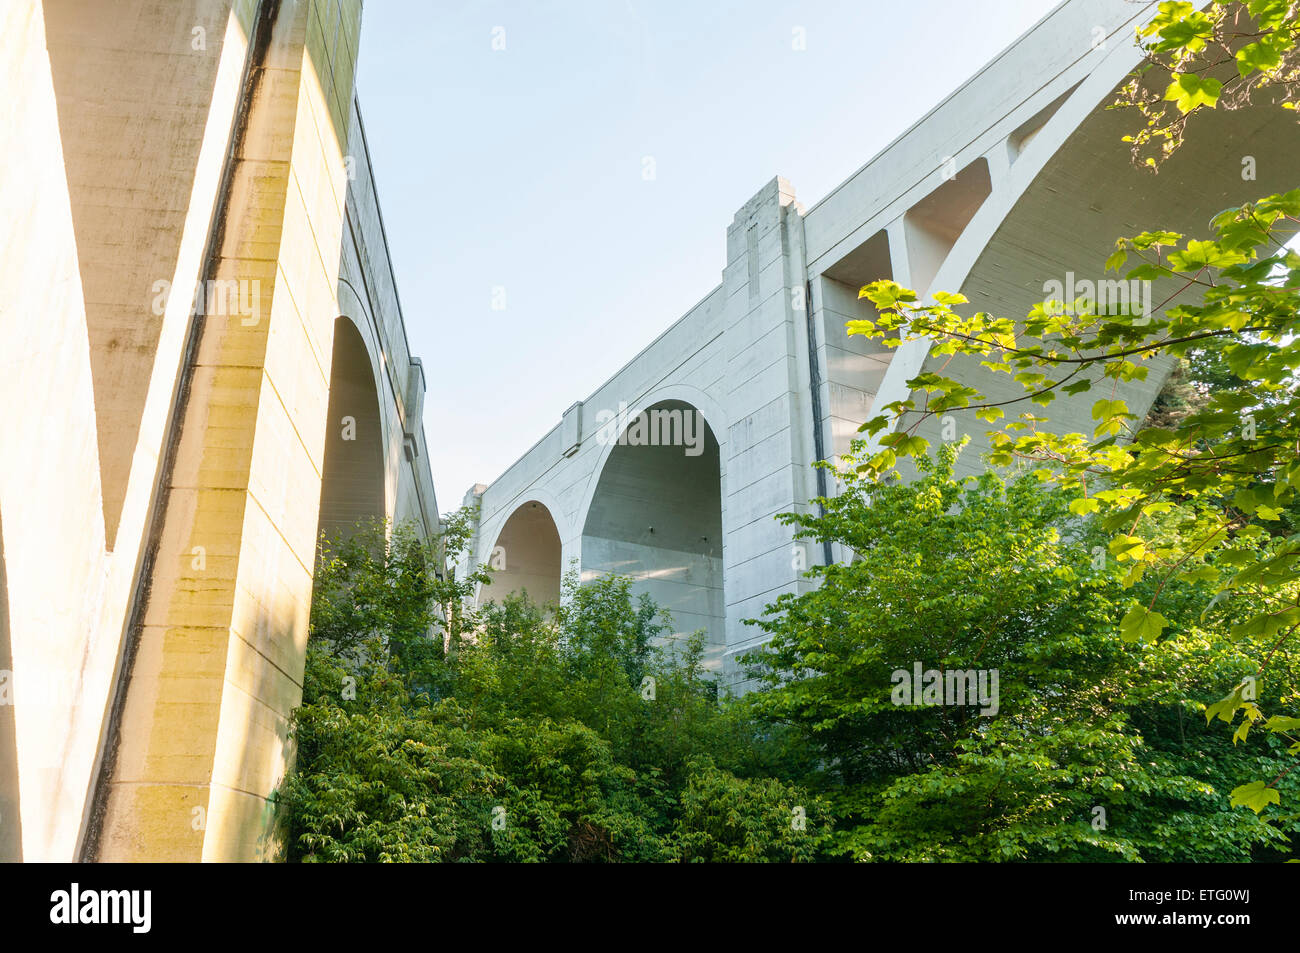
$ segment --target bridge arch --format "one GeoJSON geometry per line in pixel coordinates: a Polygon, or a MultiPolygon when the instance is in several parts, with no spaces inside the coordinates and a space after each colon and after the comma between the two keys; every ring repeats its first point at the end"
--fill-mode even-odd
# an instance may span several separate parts
{"type": "MultiPolygon", "coordinates": [[[[703,414],[715,437],[725,449],[728,421],[720,403],[702,389],[686,384],[671,384],[659,387],[643,397],[633,406],[629,406],[629,414],[638,414],[660,402],[674,400],[689,404],[696,408],[703,414]]],[[[617,443],[599,442],[597,433],[592,439],[597,439],[600,449],[588,479],[582,502],[578,508],[574,531],[579,531],[586,521],[596,492],[600,476],[609,457],[616,447],[617,443]]],[[[598,420],[600,410],[593,410],[592,420],[598,420]]],[[[723,469],[725,475],[725,451],[723,457],[723,469]]]]}
{"type": "Polygon", "coordinates": [[[370,352],[360,330],[348,316],[339,316],[335,321],[320,499],[319,533],[330,539],[346,538],[364,521],[386,518],[388,514],[385,422],[381,413],[377,379],[370,352]]]}
{"type": "MultiPolygon", "coordinates": [[[[1045,110],[1046,118],[1026,137],[1010,136],[1014,161],[994,182],[989,198],[976,210],[923,291],[961,291],[971,303],[958,309],[1022,317],[1034,303],[1048,297],[1046,281],[1066,282],[1072,272],[1079,279],[1123,278],[1122,273],[1103,274],[1103,263],[1118,237],[1160,227],[1202,237],[1214,212],[1293,185],[1287,175],[1300,135],[1292,128],[1280,135],[1258,136],[1259,114],[1251,110],[1200,115],[1201,129],[1153,175],[1132,165],[1128,148],[1121,140],[1136,120],[1130,113],[1105,108],[1141,58],[1129,45],[1117,44],[1092,70],[1045,110]],[[1259,169],[1280,172],[1245,181],[1240,173],[1243,141],[1249,141],[1259,169]]],[[[906,342],[894,353],[874,400],[878,408],[913,396],[905,383],[942,359],[946,372],[990,394],[1006,383],[967,356],[931,360],[929,338],[906,342]]],[[[1056,402],[1047,412],[1054,429],[1092,431],[1088,413],[1093,397],[1085,396],[1056,402]]],[[[1140,413],[1149,405],[1168,366],[1168,358],[1158,358],[1149,377],[1156,387],[1135,383],[1121,385],[1116,392],[1140,413]]],[[[974,473],[988,444],[984,426],[971,426],[972,445],[958,466],[974,473]]],[[[940,438],[939,421],[930,419],[918,431],[935,444],[940,438]]],[[[1177,290],[1158,281],[1151,297],[1157,302],[1177,290]]],[[[959,434],[967,424],[959,417],[959,434]]]]}
{"type": "Polygon", "coordinates": [[[556,517],[559,510],[534,494],[516,505],[492,537],[492,545],[484,551],[480,562],[494,570],[490,582],[479,587],[479,602],[498,601],[508,594],[526,592],[536,604],[558,604],[564,567],[562,563],[562,519],[556,517]]]}
{"type": "Polygon", "coordinates": [[[647,593],[673,616],[673,637],[704,629],[708,644],[707,664],[719,665],[725,646],[726,601],[724,585],[723,534],[725,425],[718,405],[693,387],[662,388],[621,414],[609,408],[597,420],[601,453],[590,480],[581,515],[581,574],[584,582],[611,572],[631,577],[635,591],[647,593]]]}

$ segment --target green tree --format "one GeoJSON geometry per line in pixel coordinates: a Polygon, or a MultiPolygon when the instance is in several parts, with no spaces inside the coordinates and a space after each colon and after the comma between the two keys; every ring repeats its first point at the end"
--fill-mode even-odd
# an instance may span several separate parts
{"type": "Polygon", "coordinates": [[[445,521],[445,537],[424,542],[409,529],[374,526],[325,552],[318,568],[302,705],[293,719],[298,764],[279,792],[282,820],[292,859],[319,861],[650,861],[735,858],[805,860],[817,853],[819,802],[785,781],[753,777],[796,761],[742,706],[721,697],[703,665],[702,632],[667,650],[655,647],[668,623],[650,599],[634,597],[628,579],[608,575],[581,587],[571,575],[560,607],[540,607],[517,595],[475,610],[467,603],[475,580],[443,577],[438,554],[463,549],[468,522],[459,514],[445,521]],[[726,820],[719,828],[701,822],[705,791],[726,793],[726,820]],[[795,827],[780,801],[809,811],[795,827]]]}
{"type": "MultiPolygon", "coordinates": [[[[1097,559],[1094,521],[1070,513],[1070,497],[1027,475],[1007,483],[993,473],[958,480],[952,473],[958,449],[949,444],[936,462],[921,458],[919,479],[909,484],[847,472],[844,492],[826,501],[824,514],[786,515],[799,536],[842,543],[855,553],[852,562],[811,569],[821,585],[810,593],[782,595],[758,623],[773,637],[765,649],[748,657],[763,685],[753,705],[773,723],[793,727],[819,755],[820,769],[808,783],[830,799],[839,818],[833,848],[856,859],[951,860],[1246,859],[1255,851],[1285,845],[1285,831],[1263,819],[1233,813],[1216,774],[1236,750],[1228,739],[1201,727],[1193,756],[1183,736],[1142,734],[1140,723],[1167,729],[1168,713],[1206,707],[1205,674],[1189,670],[1184,638],[1211,645],[1222,659],[1229,643],[1197,628],[1198,583],[1177,582],[1168,593],[1169,630],[1163,638],[1130,644],[1119,638],[1118,619],[1144,589],[1125,590],[1114,562],[1097,559]],[[899,690],[917,668],[957,679],[957,672],[979,671],[993,694],[930,705],[899,690]],[[1172,816],[1184,837],[1175,845],[1165,841],[1172,816]]],[[[1219,604],[1219,616],[1241,611],[1236,599],[1219,604]]],[[[1282,690],[1270,683],[1259,697],[1277,698],[1282,690]]]]}
{"type": "MultiPolygon", "coordinates": [[[[1162,302],[1154,315],[1101,312],[1089,302],[1041,302],[1022,321],[986,313],[962,314],[965,296],[940,291],[921,303],[914,291],[884,280],[861,290],[881,312],[879,320],[849,322],[848,333],[877,337],[892,347],[922,337],[934,340],[931,355],[966,355],[1023,386],[1023,397],[998,401],[943,373],[926,371],[908,383],[924,397],[894,402],[862,429],[876,437],[876,451],[858,464],[866,474],[885,474],[903,457],[923,456],[930,448],[916,430],[929,415],[968,413],[993,426],[991,464],[1033,463],[1043,475],[1088,494],[1073,503],[1077,513],[1099,512],[1112,555],[1130,565],[1129,586],[1151,570],[1162,577],[1145,604],[1128,609],[1120,628],[1128,639],[1160,633],[1168,620],[1157,606],[1170,585],[1199,560],[1198,579],[1211,584],[1206,604],[1235,595],[1249,596],[1255,610],[1234,625],[1232,636],[1249,642],[1263,672],[1300,626],[1300,535],[1287,531],[1286,513],[1300,501],[1300,394],[1294,373],[1300,359],[1300,257],[1283,244],[1300,223],[1299,189],[1220,212],[1202,237],[1156,230],[1119,240],[1106,266],[1136,281],[1159,281],[1200,294],[1199,304],[1162,302]],[[1146,377],[1152,357],[1208,358],[1220,367],[1215,386],[1145,426],[1113,392],[1092,403],[1093,433],[1053,433],[1043,412],[1060,394],[1075,395],[1146,377]],[[1177,507],[1184,518],[1174,534],[1162,533],[1159,516],[1177,507]]],[[[1189,3],[1161,3],[1158,15],[1138,33],[1150,61],[1125,89],[1120,103],[1142,110],[1147,124],[1130,138],[1144,165],[1154,168],[1182,142],[1187,118],[1205,109],[1266,105],[1296,108],[1298,5],[1284,0],[1252,0],[1248,3],[1213,2],[1202,12],[1189,3]]],[[[1232,724],[1240,713],[1239,739],[1259,725],[1300,754],[1300,724],[1291,695],[1266,709],[1238,685],[1206,713],[1232,724]]],[[[1233,799],[1258,811],[1279,801],[1278,776],[1239,785],[1233,799]]]]}
{"type": "Polygon", "coordinates": [[[690,762],[687,786],[681,797],[681,811],[673,829],[670,848],[675,859],[687,862],[809,862],[817,859],[828,836],[828,806],[821,800],[773,778],[743,779],[717,768],[705,758],[690,762]]]}

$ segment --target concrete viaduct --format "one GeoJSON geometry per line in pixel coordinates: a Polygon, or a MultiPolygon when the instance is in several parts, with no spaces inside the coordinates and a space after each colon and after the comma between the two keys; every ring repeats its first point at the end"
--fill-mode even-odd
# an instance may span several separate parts
{"type": "Polygon", "coordinates": [[[422,423],[424,370],[408,349],[353,82],[361,0],[16,0],[0,4],[0,137],[10,147],[0,171],[0,329],[0,402],[6,417],[0,429],[0,860],[225,860],[275,857],[268,798],[286,769],[288,716],[300,699],[318,530],[334,533],[367,516],[417,520],[431,533],[439,524],[422,423]]]}
{"type": "MultiPolygon", "coordinates": [[[[12,145],[0,167],[0,848],[0,860],[274,860],[270,798],[291,759],[288,718],[300,699],[318,533],[341,533],[364,516],[416,521],[431,535],[440,525],[422,423],[425,371],[409,350],[353,82],[362,0],[14,0],[0,5],[0,138],[12,145]]],[[[1137,60],[1131,30],[1152,7],[1118,0],[1069,0],[815,207],[803,209],[784,180],[770,181],[734,216],[721,285],[564,418],[506,473],[468,496],[481,510],[471,559],[504,565],[482,599],[521,588],[552,599],[564,568],[630,574],[674,613],[677,631],[707,630],[712,664],[724,670],[758,637],[743,624],[779,593],[807,585],[798,570],[821,555],[797,551],[774,514],[804,508],[823,490],[810,463],[839,454],[874,406],[898,396],[929,357],[923,344],[891,353],[844,335],[844,321],[871,313],[855,294],[862,283],[885,276],[919,289],[961,290],[982,309],[1016,314],[1069,272],[1096,279],[1113,238],[1155,225],[1195,232],[1221,207],[1292,185],[1297,129],[1246,111],[1210,116],[1156,178],[1134,172],[1119,138],[1127,120],[1102,108],[1137,60]],[[642,410],[658,411],[651,436],[638,424],[642,410]],[[1243,156],[1252,156],[1258,181],[1242,181],[1243,156]]],[[[1123,394],[1137,411],[1150,401],[1160,374],[1123,394]]],[[[1087,424],[1084,404],[1053,413],[1070,428],[1087,424]]]]}
{"type": "MultiPolygon", "coordinates": [[[[559,423],[492,483],[471,488],[464,501],[479,506],[478,532],[464,565],[489,563],[501,571],[478,593],[481,602],[521,589],[546,600],[558,597],[563,572],[626,574],[672,613],[676,633],[707,630],[710,663],[735,680],[737,655],[761,642],[761,630],[745,624],[780,594],[807,587],[800,571],[825,555],[796,545],[775,514],[803,510],[826,491],[812,462],[841,454],[875,408],[910,395],[906,382],[932,363],[924,340],[893,350],[845,333],[845,322],[874,313],[857,292],[868,281],[887,277],[918,291],[961,291],[978,311],[1024,316],[1052,281],[1106,278],[1102,266],[1116,238],[1159,227],[1198,235],[1217,210],[1295,185],[1298,128],[1251,111],[1217,112],[1194,125],[1188,144],[1154,175],[1134,169],[1122,137],[1138,119],[1105,108],[1140,59],[1133,32],[1155,7],[1126,0],[1067,0],[819,203],[804,209],[785,179],[772,179],[738,210],[726,233],[726,263],[720,285],[592,394],[570,406],[559,423]],[[707,438],[700,453],[658,432],[672,421],[654,411],[678,411],[706,422],[707,438]]],[[[994,398],[1018,396],[1022,391],[968,359],[949,366],[994,398]]],[[[1086,395],[1051,405],[1053,427],[1092,432],[1086,395]]],[[[1158,363],[1147,379],[1118,389],[1134,412],[1144,415],[1169,369],[1158,363]]],[[[984,425],[957,413],[957,432],[973,439],[961,464],[974,471],[987,444],[984,425]]],[[[920,431],[936,446],[943,436],[938,420],[920,431]]]]}

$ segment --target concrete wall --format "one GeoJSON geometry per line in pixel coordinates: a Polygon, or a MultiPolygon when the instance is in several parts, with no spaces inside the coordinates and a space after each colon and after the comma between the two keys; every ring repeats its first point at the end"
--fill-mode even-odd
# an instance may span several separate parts
{"type": "Polygon", "coordinates": [[[0,117],[5,142],[20,143],[0,169],[0,284],[4,305],[0,315],[0,400],[15,411],[0,432],[0,507],[3,523],[22,850],[27,860],[66,860],[75,858],[139,562],[189,315],[188,290],[168,297],[161,314],[155,314],[155,281],[190,290],[198,278],[243,65],[248,23],[230,3],[119,4],[110,24],[85,4],[18,2],[0,8],[0,73],[5,105],[0,117]],[[173,135],[184,126],[176,168],[148,157],[144,132],[173,135]],[[109,68],[128,45],[139,52],[118,86],[77,63],[109,68]],[[98,105],[105,121],[92,124],[102,138],[98,154],[82,111],[98,105]],[[206,27],[203,49],[193,49],[193,27],[206,27]],[[148,203],[156,214],[142,219],[137,210],[148,203]],[[112,382],[130,379],[119,394],[112,382]]]}
{"type": "Polygon", "coordinates": [[[0,6],[0,133],[21,144],[0,169],[0,401],[13,410],[0,435],[0,857],[27,859],[248,859],[273,856],[267,798],[287,764],[286,721],[299,696],[323,476],[336,318],[357,327],[346,376],[355,387],[371,372],[372,483],[382,515],[416,518],[430,531],[438,522],[421,429],[424,371],[408,351],[352,83],[360,20],[359,0],[118,1],[20,0],[0,6]],[[235,282],[221,306],[191,292],[200,278],[235,282]],[[262,51],[251,52],[258,11],[274,9],[262,51]]]}
{"type": "Polygon", "coordinates": [[[346,173],[340,115],[330,102],[328,40],[335,32],[321,22],[322,3],[281,4],[262,54],[255,39],[246,126],[238,143],[217,268],[219,276],[261,281],[265,317],[254,322],[209,315],[202,329],[171,473],[157,561],[150,567],[149,594],[108,771],[109,782],[97,854],[100,859],[216,860],[267,856],[275,847],[266,841],[270,794],[285,769],[288,715],[300,696],[317,526],[346,173]],[[208,555],[202,564],[186,557],[198,546],[208,555]]]}

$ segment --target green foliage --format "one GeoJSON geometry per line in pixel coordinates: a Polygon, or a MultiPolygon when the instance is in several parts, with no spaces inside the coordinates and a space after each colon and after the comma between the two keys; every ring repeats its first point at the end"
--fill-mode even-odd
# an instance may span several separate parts
{"type": "Polygon", "coordinates": [[[386,540],[380,525],[326,550],[317,573],[303,700],[293,719],[298,765],[278,793],[290,858],[307,861],[654,861],[712,859],[808,860],[816,856],[824,812],[819,801],[779,779],[743,777],[782,768],[790,759],[773,733],[767,739],[742,705],[727,704],[702,668],[702,634],[667,652],[655,647],[667,624],[648,598],[635,599],[627,579],[607,576],[581,587],[570,576],[561,607],[539,607],[518,596],[476,610],[467,601],[474,581],[443,578],[439,554],[464,548],[469,522],[462,513],[447,520],[443,537],[425,543],[400,526],[386,540]],[[705,800],[714,795],[726,801],[726,814],[712,819],[705,800]],[[793,808],[808,812],[792,827],[793,808]]]}
{"type": "MultiPolygon", "coordinates": [[[[1018,400],[1039,403],[1058,392],[1080,393],[1113,382],[1146,379],[1148,361],[1159,354],[1211,362],[1212,376],[1189,411],[1169,418],[1164,426],[1141,425],[1122,400],[1104,396],[1093,403],[1094,433],[1052,433],[1047,416],[1027,411],[989,433],[993,465],[1031,462],[1045,476],[1090,495],[1075,511],[1099,513],[1116,560],[1129,562],[1133,581],[1152,570],[1170,580],[1185,571],[1189,559],[1205,559],[1204,578],[1215,580],[1206,604],[1232,593],[1251,596],[1255,611],[1234,625],[1232,637],[1252,640],[1263,661],[1300,627],[1300,537],[1294,530],[1300,490],[1300,395],[1294,371],[1300,363],[1300,258],[1281,239],[1300,222],[1300,189],[1219,214],[1212,222],[1215,238],[1200,240],[1162,231],[1120,240],[1110,266],[1120,268],[1131,255],[1143,262],[1127,274],[1132,279],[1177,278],[1183,287],[1200,289],[1201,304],[1163,304],[1155,315],[1098,313],[1086,306],[1063,309],[1053,302],[1038,303],[1022,323],[981,313],[966,316],[955,310],[966,298],[937,293],[930,304],[917,304],[915,294],[890,282],[875,282],[861,290],[882,311],[879,321],[850,322],[849,332],[901,342],[923,336],[935,340],[931,353],[976,355],[984,366],[1018,381],[1026,393],[1018,400]],[[1176,532],[1157,540],[1158,515],[1176,504],[1183,517],[1176,532]]],[[[927,371],[909,383],[926,396],[920,408],[911,400],[896,402],[863,429],[881,436],[878,450],[859,465],[864,473],[883,474],[901,457],[920,453],[909,434],[929,415],[1001,409],[1018,401],[991,402],[979,391],[944,375],[927,371]]],[[[1162,590],[1159,586],[1145,607],[1128,609],[1120,632],[1128,638],[1157,636],[1165,623],[1155,604],[1162,590]]],[[[1233,708],[1294,743],[1293,732],[1264,711],[1240,705],[1233,708]]]]}
{"type": "Polygon", "coordinates": [[[776,779],[742,779],[705,761],[691,761],[687,786],[681,797],[681,811],[671,838],[673,858],[690,862],[805,862],[817,859],[819,849],[826,838],[827,808],[821,800],[809,800],[806,795],[776,779]]]}
{"type": "MultiPolygon", "coordinates": [[[[1215,861],[1286,858],[1300,819],[1294,809],[1300,732],[1296,631],[1300,629],[1300,257],[1282,244],[1300,223],[1300,189],[1220,212],[1201,236],[1154,230],[1118,240],[1105,268],[1184,290],[1148,314],[1096,310],[1089,302],[1040,302],[1024,319],[965,312],[963,295],[935,291],[927,300],[888,280],[862,288],[880,315],[847,328],[893,347],[927,337],[932,356],[965,355],[1021,386],[1021,398],[996,401],[938,369],[911,379],[912,396],[885,406],[844,461],[845,491],[816,514],[785,514],[799,535],[843,544],[855,558],[809,571],[818,588],[780,597],[758,622],[772,642],[748,659],[761,689],[740,700],[718,695],[697,637],[663,651],[661,613],[616,576],[580,586],[568,578],[560,607],[538,607],[519,597],[478,610],[468,601],[486,571],[459,580],[442,574],[443,555],[466,548],[469,514],[455,514],[432,543],[379,526],[325,552],[318,571],[302,704],[293,721],[299,764],[280,791],[290,855],[310,861],[529,861],[1088,860],[1215,861]],[[1032,476],[957,478],[954,448],[933,449],[916,431],[930,415],[967,413],[990,427],[993,466],[1034,468],[1032,476]],[[943,674],[984,673],[986,695],[940,705],[910,691],[916,666],[943,674]],[[1145,380],[1154,357],[1172,358],[1180,369],[1144,421],[1112,390],[1117,383],[1145,380]],[[1045,407],[1095,389],[1090,433],[1053,433],[1045,407]],[[915,460],[920,478],[906,487],[892,479],[900,459],[915,460]]],[[[1300,85],[1300,5],[1291,0],[1164,2],[1138,35],[1148,58],[1115,103],[1139,112],[1144,125],[1127,138],[1136,163],[1153,170],[1183,142],[1190,118],[1209,110],[1270,104],[1294,110],[1300,85]]]]}
{"type": "MultiPolygon", "coordinates": [[[[1242,763],[1234,743],[1185,717],[1214,698],[1214,682],[1228,667],[1239,680],[1242,658],[1227,639],[1197,626],[1198,583],[1179,581],[1168,587],[1162,636],[1144,622],[1132,643],[1120,639],[1120,618],[1151,586],[1125,587],[1121,565],[1097,557],[1103,537],[1092,520],[1071,515],[1068,495],[1028,475],[1007,483],[995,475],[954,477],[956,447],[943,447],[937,465],[922,457],[919,480],[906,485],[848,471],[844,492],[825,502],[825,514],[785,516],[801,535],[841,543],[855,553],[852,563],[813,569],[821,585],[809,593],[782,596],[758,623],[773,637],[768,646],[748,659],[765,688],[752,702],[772,723],[791,726],[818,755],[819,767],[808,783],[831,801],[839,820],[831,849],[862,860],[1241,860],[1282,845],[1295,822],[1232,812],[1223,778],[1242,763]],[[925,670],[998,672],[994,702],[922,705],[899,697],[899,672],[910,683],[916,666],[925,670]],[[1192,662],[1191,645],[1216,661],[1213,671],[1192,662]]],[[[1243,608],[1235,599],[1222,602],[1218,614],[1230,619],[1243,608]]],[[[1276,699],[1285,689],[1270,683],[1259,696],[1276,699]]],[[[1279,765],[1273,749],[1255,764],[1279,765]]]]}
{"type": "Polygon", "coordinates": [[[1137,30],[1137,40],[1145,55],[1145,63],[1122,88],[1114,106],[1137,111],[1144,119],[1140,129],[1123,140],[1130,143],[1135,164],[1153,171],[1183,143],[1189,119],[1201,110],[1267,104],[1295,110],[1300,79],[1300,51],[1297,47],[1300,6],[1292,0],[1215,0],[1207,4],[1180,1],[1158,3],[1157,14],[1137,30]]]}

